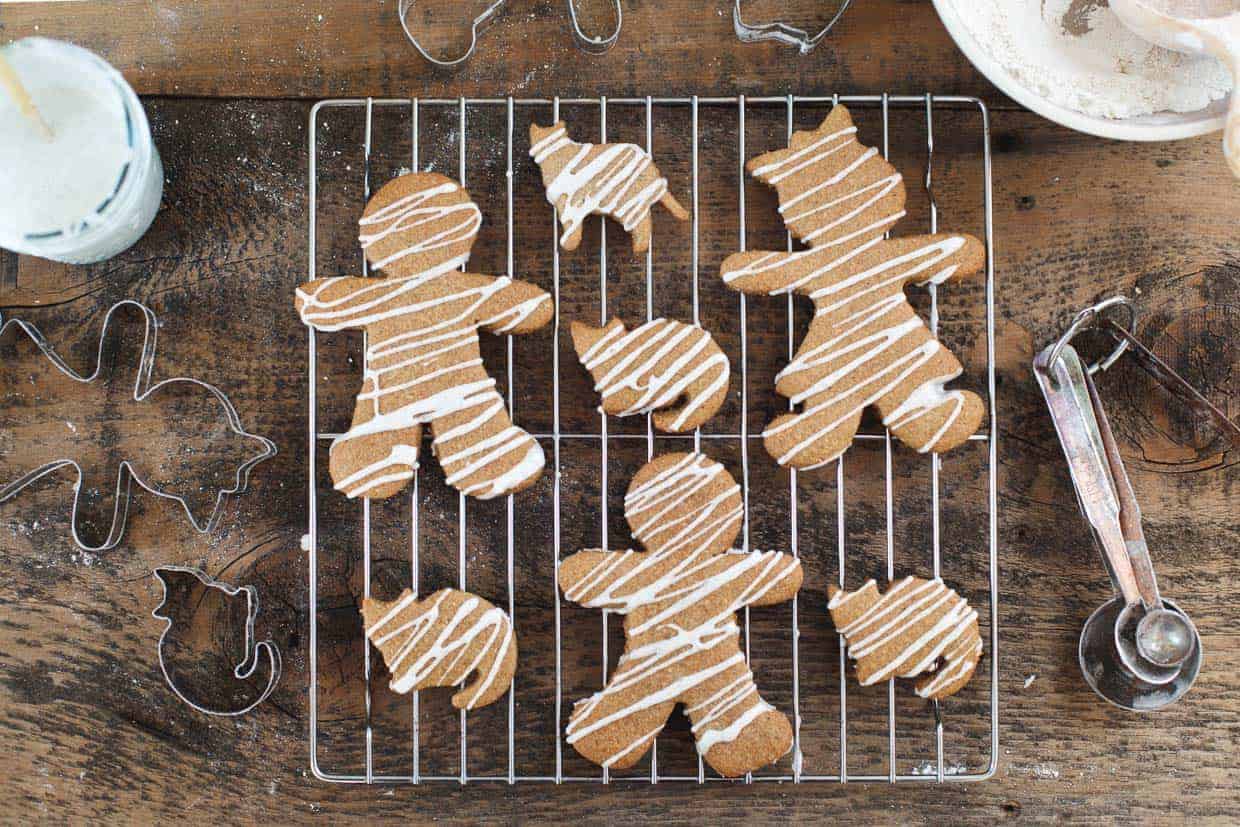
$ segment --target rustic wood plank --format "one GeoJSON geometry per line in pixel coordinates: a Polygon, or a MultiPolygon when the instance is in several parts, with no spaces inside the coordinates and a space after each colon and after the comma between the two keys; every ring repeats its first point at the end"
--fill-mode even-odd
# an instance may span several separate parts
{"type": "MultiPolygon", "coordinates": [[[[20,258],[17,293],[0,286],[0,305],[47,305],[23,311],[82,364],[89,358],[103,310],[121,296],[147,299],[164,320],[156,378],[184,372],[223,384],[249,426],[275,439],[282,453],[256,471],[251,492],[230,504],[215,535],[193,535],[169,505],[138,493],[126,541],[112,552],[85,556],[68,541],[68,479],[59,475],[0,508],[0,734],[6,803],[46,820],[193,818],[217,810],[231,819],[288,821],[312,816],[512,821],[598,817],[848,819],[988,824],[1015,816],[1044,821],[1095,812],[1142,821],[1238,818],[1231,762],[1240,742],[1240,659],[1231,614],[1237,599],[1235,457],[1212,444],[1204,425],[1142,389],[1133,373],[1108,374],[1102,381],[1137,486],[1164,590],[1190,609],[1204,637],[1206,664],[1198,686],[1179,705],[1157,716],[1132,716],[1107,707],[1085,688],[1074,661],[1082,620],[1106,595],[1105,579],[1075,507],[1068,478],[1028,367],[1033,354],[1078,306],[1114,290],[1141,291],[1145,334],[1172,364],[1235,412],[1235,315],[1240,260],[1234,234],[1234,185],[1224,176],[1214,138],[1159,145],[1099,143],[1018,111],[994,115],[1001,508],[1001,750],[998,778],[984,784],[936,787],[739,785],[634,787],[469,785],[374,789],[325,785],[309,776],[306,736],[307,569],[298,541],[305,528],[305,333],[291,309],[291,289],[305,274],[305,102],[158,100],[148,106],[169,176],[165,207],[140,245],[108,264],[71,269],[20,258]],[[284,652],[286,675],[271,702],[241,721],[204,720],[168,694],[154,662],[156,585],[148,572],[166,562],[190,563],[262,591],[260,634],[274,636],[284,652]]],[[[358,682],[356,507],[323,487],[325,593],[317,609],[327,651],[323,703],[343,744],[324,747],[324,760],[355,760],[360,718],[358,682]]],[[[549,480],[519,500],[518,582],[534,585],[516,595],[521,642],[518,766],[545,767],[548,755],[549,480]]],[[[811,573],[802,603],[803,657],[820,661],[803,686],[807,731],[832,750],[836,648],[823,608],[825,583],[834,577],[834,479],[803,475],[802,550],[811,573]]],[[[320,272],[351,272],[358,260],[349,225],[360,206],[356,124],[341,116],[324,127],[337,141],[322,202],[324,235],[320,272]]],[[[735,237],[731,160],[703,171],[703,320],[735,347],[735,299],[710,277],[735,237]]],[[[973,230],[980,223],[974,117],[964,113],[938,121],[940,226],[973,230]]],[[[882,503],[872,496],[882,456],[859,449],[849,455],[849,580],[881,571],[882,503]]],[[[976,584],[982,535],[978,458],[947,459],[956,528],[944,559],[949,578],[976,584]]],[[[749,302],[754,429],[781,404],[768,390],[784,346],[782,303],[749,302]]],[[[455,499],[426,463],[423,584],[455,578],[455,499]]],[[[475,253],[478,268],[503,268],[502,198],[489,190],[504,177],[492,143],[482,142],[468,175],[488,221],[475,253]]],[[[886,694],[851,690],[853,771],[884,768],[886,694]]],[[[592,537],[598,497],[593,459],[585,452],[568,456],[566,551],[592,537]]],[[[376,590],[406,583],[405,505],[391,500],[377,509],[376,590]]],[[[534,426],[545,416],[547,334],[518,342],[518,419],[534,426]]],[[[945,299],[944,330],[975,377],[982,358],[976,284],[945,299]]],[[[350,337],[322,337],[323,407],[343,422],[351,392],[350,337]]],[[[897,521],[911,535],[925,532],[926,463],[899,452],[897,521]]],[[[408,767],[406,704],[378,691],[376,749],[385,767],[408,767]]],[[[453,769],[456,724],[441,698],[428,692],[422,718],[428,760],[453,769]]],[[[565,315],[598,312],[589,238],[580,254],[565,258],[565,315]]],[[[640,273],[626,257],[627,240],[611,233],[615,312],[641,313],[640,273]]],[[[581,630],[566,702],[591,688],[598,617],[581,611],[565,618],[581,630]]],[[[485,736],[504,721],[503,703],[471,725],[471,772],[504,767],[504,750],[485,736]]],[[[926,752],[925,709],[901,699],[901,760],[914,766],[926,752]]],[[[750,246],[781,243],[769,193],[750,187],[750,246]]],[[[471,585],[498,599],[506,594],[502,554],[480,554],[470,568],[471,585]]],[[[786,508],[773,498],[756,510],[755,542],[786,545],[786,508]]],[[[519,236],[518,271],[541,284],[549,278],[545,236],[519,236]]],[[[391,174],[405,158],[397,119],[379,125],[375,175],[391,174]]],[[[916,122],[894,121],[898,163],[912,181],[921,166],[916,122]]],[[[675,272],[686,273],[683,230],[665,222],[656,229],[656,250],[675,272]]],[[[503,537],[502,506],[471,505],[472,543],[503,537]]],[[[656,136],[674,185],[687,189],[687,166],[674,129],[656,136]]],[[[761,649],[786,648],[786,614],[772,608],[755,624],[761,649]]],[[[755,490],[782,491],[787,479],[758,450],[753,460],[755,490]]],[[[788,707],[787,670],[777,655],[759,676],[779,705],[788,707]]],[[[948,755],[974,761],[986,751],[974,729],[948,744],[948,755]]],[[[661,307],[688,308],[684,278],[659,283],[661,307]]],[[[780,123],[752,115],[750,150],[776,140],[780,123]]],[[[971,715],[985,696],[981,684],[948,710],[949,723],[971,715]]],[[[623,481],[645,454],[617,447],[612,481],[623,481]]],[[[519,213],[546,216],[538,188],[520,185],[519,213]]],[[[685,762],[686,733],[672,731],[660,762],[685,762]]],[[[899,549],[901,568],[927,565],[924,546],[899,549]]],[[[592,402],[565,404],[566,422],[584,426],[592,402]]],[[[455,156],[446,136],[425,148],[424,161],[455,156]]],[[[14,465],[27,455],[0,430],[0,452],[14,465]]],[[[902,233],[922,227],[926,204],[916,198],[902,233]]],[[[565,354],[565,382],[586,388],[565,354]]],[[[719,422],[734,426],[739,410],[731,399],[719,422]]],[[[862,130],[874,136],[874,113],[860,113],[862,130]]],[[[497,368],[503,353],[493,341],[486,355],[497,368]]],[[[477,135],[497,126],[480,114],[477,135]]]]}
{"type": "MultiPolygon", "coordinates": [[[[153,6],[143,0],[119,0],[110,3],[6,4],[0,10],[0,39],[36,34],[69,39],[104,55],[144,94],[241,97],[528,95],[723,94],[747,93],[921,92],[930,84],[935,92],[983,96],[993,103],[1006,102],[954,46],[928,0],[854,2],[827,40],[806,58],[779,44],[742,44],[732,35],[731,2],[624,0],[624,28],[618,44],[604,56],[589,55],[573,45],[564,0],[511,3],[481,39],[471,60],[448,70],[425,62],[406,40],[397,17],[396,0],[274,1],[260,4],[212,0],[169,0],[153,6]]],[[[426,4],[441,11],[440,23],[426,28],[446,55],[462,53],[467,20],[489,3],[473,0],[459,4],[426,4]]],[[[755,20],[783,14],[807,27],[824,22],[826,4],[803,0],[790,4],[764,0],[745,5],[755,20]]],[[[608,0],[582,2],[601,31],[610,23],[602,11],[608,0]]]]}

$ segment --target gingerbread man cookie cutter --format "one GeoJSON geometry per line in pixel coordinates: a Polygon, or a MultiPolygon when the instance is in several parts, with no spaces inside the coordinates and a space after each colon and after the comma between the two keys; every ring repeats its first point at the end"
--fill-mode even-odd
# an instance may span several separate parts
{"type": "Polygon", "coordinates": [[[198,521],[186,498],[168,490],[159,488],[143,479],[129,459],[122,460],[118,467],[112,523],[102,544],[92,545],[83,541],[77,528],[83,475],[82,467],[76,459],[62,458],[44,464],[0,487],[0,503],[7,501],[43,477],[67,466],[72,466],[77,474],[70,523],[74,541],[83,551],[96,552],[114,548],[120,541],[125,530],[133,481],[152,494],[179,503],[197,533],[207,533],[216,525],[226,496],[244,492],[248,486],[249,472],[254,466],[276,454],[277,450],[272,440],[247,432],[242,426],[238,413],[226,395],[215,385],[190,377],[174,377],[150,384],[155,360],[158,320],[151,308],[135,300],[123,300],[111,306],[105,315],[100,332],[94,370],[88,375],[79,374],[61,357],[36,326],[24,320],[12,318],[0,324],[0,338],[12,327],[25,334],[61,374],[78,383],[91,384],[100,377],[108,331],[115,313],[122,308],[138,309],[144,317],[145,330],[132,397],[135,402],[142,402],[162,389],[179,384],[186,384],[204,390],[218,402],[233,435],[259,444],[261,450],[238,467],[233,487],[217,491],[213,508],[205,521],[198,521]]]}
{"type": "Polygon", "coordinates": [[[157,654],[160,670],[169,689],[183,702],[195,710],[207,715],[233,717],[244,715],[266,700],[275,689],[282,672],[282,660],[279,649],[271,640],[255,641],[254,627],[259,609],[257,590],[251,585],[237,587],[212,579],[200,570],[190,567],[168,565],[155,568],[153,574],[161,584],[163,592],[160,602],[152,612],[152,617],[166,622],[157,644],[157,654]],[[207,707],[192,700],[177,685],[170,673],[164,651],[166,640],[175,623],[170,615],[160,613],[166,605],[169,595],[168,577],[171,573],[194,576],[204,588],[218,590],[227,598],[234,598],[244,592],[246,603],[245,637],[245,657],[234,667],[233,676],[239,680],[245,680],[254,675],[263,659],[259,652],[265,652],[271,667],[266,687],[255,700],[239,710],[220,710],[207,707]]]}
{"type": "Polygon", "coordinates": [[[740,41],[747,43],[773,41],[796,47],[801,55],[808,54],[821,42],[837,23],[850,4],[852,0],[843,0],[835,14],[820,31],[812,35],[805,30],[781,21],[762,23],[749,23],[744,20],[741,9],[742,0],[734,0],[733,13],[733,23],[735,34],[740,41]]]}
{"type": "MultiPolygon", "coordinates": [[[[412,45],[430,63],[444,68],[459,65],[471,57],[476,48],[479,36],[488,28],[506,4],[508,0],[495,0],[473,19],[470,25],[470,41],[466,50],[456,57],[437,57],[425,48],[409,27],[408,16],[412,11],[417,0],[399,0],[398,13],[402,28],[412,45]]],[[[584,51],[595,54],[606,52],[617,42],[622,28],[623,18],[620,0],[611,0],[615,17],[614,29],[606,36],[589,35],[583,28],[577,13],[576,0],[567,0],[572,32],[577,45],[584,51]]]]}

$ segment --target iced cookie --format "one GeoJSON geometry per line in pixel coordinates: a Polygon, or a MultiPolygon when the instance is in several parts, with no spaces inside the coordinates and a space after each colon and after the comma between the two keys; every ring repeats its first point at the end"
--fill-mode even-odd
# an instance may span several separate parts
{"type": "Polygon", "coordinates": [[[561,244],[565,250],[574,251],[580,243],[584,219],[591,214],[605,215],[619,221],[632,236],[634,253],[644,253],[650,246],[652,221],[650,211],[655,203],[661,203],[677,220],[686,221],[690,215],[669,192],[666,178],[662,177],[650,156],[639,146],[627,143],[583,144],[569,139],[563,121],[544,128],[534,123],[530,126],[531,155],[540,168],[547,199],[558,211],[562,229],[561,244]]]}
{"type": "Polygon", "coordinates": [[[625,649],[604,690],[575,704],[565,737],[584,757],[605,767],[630,768],[646,753],[678,702],[684,704],[701,757],[723,776],[735,777],[779,759],[792,748],[793,733],[787,717],[761,698],[740,646],[736,612],[744,607],[771,605],[792,599],[803,581],[799,560],[779,552],[741,552],[730,548],[743,522],[741,489],[723,466],[700,454],[668,454],[651,461],[636,474],[625,497],[625,516],[645,551],[581,550],[561,563],[558,580],[566,598],[581,605],[614,611],[624,615],[625,649]]]}
{"type": "Polygon", "coordinates": [[[849,656],[856,662],[857,678],[863,686],[898,677],[924,676],[916,683],[916,693],[923,698],[940,699],[956,693],[971,679],[983,649],[975,609],[939,579],[931,580],[907,577],[893,583],[880,598],[875,580],[868,580],[858,591],[846,592],[829,585],[829,611],[837,629],[847,642],[849,656]]]}
{"type": "Polygon", "coordinates": [[[601,410],[610,415],[626,416],[653,412],[653,425],[661,431],[676,433],[691,432],[716,413],[727,397],[730,369],[729,360],[708,332],[700,327],[660,318],[628,331],[620,320],[614,319],[604,328],[596,328],[577,322],[572,322],[571,331],[574,347],[582,364],[595,380],[594,388],[602,397],[601,410]]]}
{"type": "Polygon", "coordinates": [[[362,609],[366,637],[378,648],[391,675],[390,689],[400,694],[431,687],[455,686],[474,674],[472,682],[464,686],[452,696],[452,704],[459,709],[473,709],[491,704],[507,692],[516,669],[518,655],[515,637],[508,614],[487,601],[467,592],[444,588],[419,601],[407,588],[396,601],[389,603],[373,599],[364,599],[362,609]]]}
{"type": "Polygon", "coordinates": [[[368,333],[362,387],[357,397],[352,426],[331,445],[330,470],[335,487],[350,497],[386,498],[402,490],[418,466],[422,427],[429,424],[434,436],[432,446],[449,484],[468,494],[485,499],[518,491],[533,483],[544,466],[544,452],[532,436],[512,423],[503,400],[483,365],[477,336],[480,329],[497,334],[522,334],[544,326],[554,313],[550,295],[527,282],[458,271],[466,262],[482,219],[476,205],[455,181],[434,173],[414,173],[393,179],[373,196],[361,220],[361,242],[369,259],[387,275],[383,278],[323,278],[300,286],[295,301],[303,322],[322,332],[361,328],[368,333]]]}
{"type": "Polygon", "coordinates": [[[772,420],[764,432],[765,446],[781,465],[807,469],[836,460],[850,445],[866,407],[875,406],[894,436],[919,452],[946,451],[964,442],[975,432],[986,410],[982,399],[973,393],[944,387],[963,372],[959,360],[934,338],[904,296],[906,284],[938,284],[979,273],[986,259],[982,242],[966,234],[944,234],[884,239],[884,235],[904,214],[905,194],[900,174],[876,152],[860,143],[846,107],[836,106],[816,130],[795,132],[789,148],[755,157],[746,166],[753,176],[777,189],[784,224],[810,248],[795,252],[743,252],[727,257],[722,266],[723,280],[732,288],[755,296],[795,293],[812,299],[815,309],[808,331],[791,363],[777,375],[776,390],[800,409],[772,420]]]}

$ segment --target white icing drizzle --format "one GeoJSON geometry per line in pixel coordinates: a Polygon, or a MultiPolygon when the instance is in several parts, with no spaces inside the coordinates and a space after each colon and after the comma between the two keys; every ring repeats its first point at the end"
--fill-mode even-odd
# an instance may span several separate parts
{"type": "Polygon", "coordinates": [[[947,666],[915,689],[921,697],[936,697],[942,690],[965,680],[972,672],[982,651],[982,642],[977,630],[977,611],[940,579],[924,580],[908,577],[892,584],[880,599],[874,579],[855,592],[838,591],[831,598],[828,607],[848,645],[848,654],[869,672],[861,680],[862,685],[869,685],[896,677],[915,677],[935,668],[940,659],[945,659],[947,666]],[[845,622],[840,621],[846,607],[860,598],[862,610],[845,622]],[[912,634],[915,630],[922,630],[897,650],[889,650],[890,644],[912,634]]]}
{"type": "MultiPolygon", "coordinates": [[[[761,698],[740,649],[736,610],[757,603],[801,574],[799,560],[777,552],[724,551],[737,533],[743,515],[739,489],[722,466],[699,454],[686,454],[671,466],[627,492],[625,512],[636,536],[648,547],[648,552],[581,552],[594,562],[573,582],[565,582],[563,565],[561,585],[566,598],[586,606],[610,609],[626,615],[627,647],[605,689],[577,703],[566,730],[567,742],[574,744],[605,729],[612,736],[633,725],[628,721],[660,705],[683,701],[693,724],[699,754],[706,755],[715,745],[731,743],[756,719],[773,708],[761,698]],[[704,619],[694,612],[710,604],[718,610],[704,619]]],[[[657,734],[665,722],[665,715],[652,730],[644,731],[604,761],[605,767],[631,755],[657,734]]]]}
{"type": "Polygon", "coordinates": [[[957,274],[957,257],[967,241],[963,236],[933,236],[909,251],[905,241],[885,241],[881,234],[903,215],[902,199],[883,215],[873,209],[902,183],[899,173],[858,142],[850,119],[843,117],[846,126],[820,135],[801,148],[771,153],[772,159],[753,168],[754,176],[778,187],[781,213],[790,229],[812,247],[802,251],[747,254],[744,264],[724,264],[723,281],[744,291],[746,282],[776,282],[769,294],[797,292],[812,298],[816,307],[809,337],[777,379],[798,378],[798,391],[787,395],[802,411],[768,427],[763,434],[780,464],[808,468],[835,461],[847,446],[811,462],[797,459],[839,429],[851,427],[864,407],[877,404],[884,408],[884,424],[918,452],[935,451],[969,406],[967,392],[945,389],[945,384],[958,376],[960,369],[926,378],[923,368],[934,361],[957,363],[910,308],[902,290],[907,283],[940,284],[957,274]],[[913,444],[908,425],[933,414],[935,426],[913,444]],[[794,211],[795,206],[826,191],[826,201],[794,211]],[[904,384],[915,374],[920,381],[909,389],[904,384]],[[825,215],[842,207],[844,211],[829,219],[825,215]],[[791,441],[787,434],[795,429],[800,438],[791,441]]]}
{"type": "Polygon", "coordinates": [[[613,143],[598,145],[573,141],[562,125],[558,125],[531,146],[530,155],[539,166],[559,155],[562,168],[546,185],[546,199],[558,209],[562,227],[561,245],[577,232],[588,215],[601,213],[615,217],[629,233],[648,217],[651,209],[668,191],[667,179],[658,174],[649,155],[637,145],[628,143],[613,143]]]}
{"type": "MultiPolygon", "coordinates": [[[[367,496],[374,491],[411,478],[418,465],[419,425],[430,424],[435,432],[433,447],[450,483],[470,495],[485,499],[506,494],[538,475],[544,464],[543,450],[529,434],[513,425],[493,381],[483,367],[476,330],[480,325],[500,334],[515,329],[552,300],[549,295],[506,277],[495,278],[455,272],[469,254],[429,265],[428,269],[398,279],[325,278],[302,286],[296,291],[301,317],[306,324],[327,332],[359,327],[368,330],[362,385],[352,427],[333,442],[333,452],[357,439],[381,445],[379,458],[334,480],[335,487],[350,497],[367,496]]],[[[405,230],[424,226],[430,221],[457,212],[477,213],[473,203],[423,207],[431,194],[461,191],[453,181],[410,194],[362,219],[364,227],[390,220],[391,224],[362,239],[365,244],[390,233],[399,224],[405,230]]],[[[468,216],[450,230],[413,240],[399,256],[455,245],[477,231],[477,224],[468,216]]]]}
{"type": "Polygon", "coordinates": [[[473,684],[462,689],[458,706],[464,709],[473,709],[505,672],[506,656],[515,643],[511,623],[505,612],[480,598],[457,590],[443,589],[421,602],[408,590],[365,630],[367,637],[384,653],[385,661],[392,676],[391,688],[402,695],[413,689],[431,686],[450,686],[461,682],[477,670],[478,674],[473,684]],[[416,613],[404,622],[398,622],[402,613],[414,606],[416,613]],[[465,659],[476,643],[481,643],[471,660],[465,659]]]}
{"type": "Polygon", "coordinates": [[[622,324],[613,322],[597,341],[580,355],[580,362],[597,379],[593,388],[602,395],[605,407],[607,399],[626,390],[637,392],[639,398],[615,415],[622,416],[648,413],[671,405],[685,397],[685,403],[673,421],[670,430],[680,432],[699,409],[729,382],[730,362],[708,332],[700,327],[660,318],[627,332],[622,324]],[[708,382],[705,388],[695,394],[687,395],[691,386],[700,380],[708,382]]]}

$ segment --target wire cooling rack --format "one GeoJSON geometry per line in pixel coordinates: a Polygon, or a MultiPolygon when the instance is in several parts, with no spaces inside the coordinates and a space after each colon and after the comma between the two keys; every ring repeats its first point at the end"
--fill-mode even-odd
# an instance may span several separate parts
{"type": "MultiPolygon", "coordinates": [[[[694,323],[700,320],[700,123],[711,123],[713,136],[722,130],[735,138],[734,195],[731,204],[719,204],[712,195],[711,210],[735,208],[739,219],[739,234],[725,243],[716,238],[710,241],[724,253],[746,249],[747,216],[744,163],[749,156],[784,144],[763,147],[761,150],[746,149],[746,118],[757,113],[784,121],[781,138],[791,137],[796,115],[807,109],[821,109],[803,128],[816,124],[830,106],[842,102],[855,109],[857,123],[881,118],[883,153],[890,152],[891,124],[895,112],[924,117],[924,145],[921,148],[929,232],[937,231],[940,206],[934,192],[958,165],[938,163],[948,170],[949,175],[935,171],[935,116],[951,112],[954,146],[966,146],[963,163],[978,165],[972,174],[980,184],[980,206],[973,212],[983,234],[987,259],[984,277],[985,390],[989,415],[986,429],[972,437],[971,444],[980,443],[976,488],[984,488],[985,526],[982,526],[980,512],[972,525],[974,537],[986,544],[972,556],[970,572],[952,566],[948,559],[948,581],[971,577],[978,585],[964,593],[976,603],[987,599],[989,611],[980,614],[990,644],[971,686],[989,683],[973,701],[921,707],[896,719],[908,685],[898,692],[896,680],[885,686],[885,716],[882,714],[883,698],[867,687],[864,691],[847,672],[844,640],[810,652],[800,640],[807,623],[831,629],[822,606],[809,615],[793,600],[786,630],[775,635],[790,646],[786,653],[754,652],[754,658],[784,658],[791,693],[783,686],[780,705],[794,721],[795,744],[792,753],[778,764],[736,780],[738,782],[979,781],[992,777],[998,764],[997,422],[995,413],[994,266],[989,115],[984,103],[975,98],[920,96],[786,96],[786,97],[720,98],[720,97],[592,98],[592,99],[326,99],[313,107],[309,120],[309,279],[318,275],[320,198],[331,196],[339,207],[340,195],[320,190],[320,162],[329,156],[339,164],[342,153],[353,159],[345,165],[347,175],[359,177],[362,200],[341,211],[354,221],[370,193],[376,122],[400,118],[408,169],[421,169],[425,125],[433,117],[448,121],[457,156],[455,170],[442,169],[466,185],[467,160],[477,163],[471,152],[470,117],[499,122],[503,137],[485,133],[471,140],[500,156],[490,160],[506,166],[506,273],[514,273],[514,153],[520,163],[528,147],[514,125],[517,113],[534,114],[544,122],[565,116],[578,140],[592,140],[578,121],[598,120],[597,140],[607,141],[609,115],[631,131],[638,122],[644,125],[646,149],[652,149],[656,116],[688,113],[689,134],[685,154],[690,159],[692,224],[690,228],[691,303],[694,323]],[[838,708],[829,736],[807,735],[802,706],[812,700],[803,689],[808,670],[830,670],[834,661],[838,688],[824,695],[838,708]],[[969,730],[981,754],[965,764],[945,761],[945,739],[955,731],[944,722],[969,730]],[[359,135],[360,140],[344,138],[347,149],[326,153],[319,134],[328,127],[324,113],[331,111],[336,133],[359,135]],[[885,772],[850,770],[850,741],[872,747],[866,765],[885,764],[885,772]],[[915,735],[914,750],[898,749],[897,732],[915,735]],[[863,710],[869,706],[869,734],[864,738],[852,730],[861,727],[863,710]],[[349,121],[342,131],[339,118],[349,121]],[[961,128],[969,133],[959,141],[961,128]]],[[[456,764],[449,773],[425,765],[426,739],[433,729],[438,734],[442,751],[442,730],[454,728],[441,711],[434,722],[424,720],[417,691],[401,702],[407,705],[406,771],[393,773],[377,769],[375,741],[383,725],[372,717],[376,693],[390,691],[373,677],[377,665],[368,645],[358,645],[357,658],[362,664],[357,680],[337,680],[327,698],[322,697],[320,614],[328,610],[320,601],[320,485],[337,498],[320,478],[319,454],[337,434],[319,431],[319,389],[317,334],[309,332],[308,533],[306,540],[311,606],[309,635],[309,742],[313,775],[329,783],[526,782],[705,782],[728,780],[707,772],[698,756],[696,773],[660,770],[660,736],[646,761],[648,768],[614,773],[587,765],[564,744],[563,729],[572,702],[583,695],[565,686],[570,668],[564,647],[583,636],[578,624],[598,624],[598,612],[572,616],[562,611],[559,593],[545,595],[554,632],[527,635],[515,611],[515,556],[551,556],[548,591],[552,592],[560,558],[577,549],[562,542],[562,475],[566,446],[593,446],[597,450],[599,547],[609,547],[609,495],[625,489],[628,478],[609,480],[609,450],[627,440],[645,440],[647,460],[656,453],[656,438],[647,417],[645,435],[614,427],[601,414],[594,429],[561,429],[561,254],[557,242],[557,221],[549,206],[538,220],[544,228],[550,274],[517,274],[552,290],[557,305],[551,351],[551,431],[534,434],[549,451],[551,548],[519,548],[515,526],[538,520],[521,514],[529,492],[506,498],[503,547],[472,548],[467,513],[478,505],[458,496],[456,567],[459,588],[466,588],[468,563],[479,555],[506,555],[506,606],[515,623],[523,661],[499,712],[459,713],[459,758],[451,747],[456,764]],[[540,720],[534,737],[546,740],[545,760],[524,762],[517,756],[516,739],[527,737],[526,724],[516,724],[518,705],[523,704],[526,677],[522,669],[538,648],[554,646],[554,699],[528,704],[540,720]],[[471,745],[478,751],[477,726],[486,725],[483,743],[497,756],[487,768],[470,773],[471,745]],[[322,753],[327,742],[350,741],[348,766],[330,766],[322,753]],[[323,729],[328,720],[343,726],[346,734],[327,736],[323,729]],[[350,710],[339,714],[327,707],[340,703],[350,710]],[[473,716],[487,714],[480,725],[473,716]],[[470,723],[474,723],[474,739],[470,741],[470,723]]],[[[721,341],[733,364],[733,389],[739,384],[740,426],[729,433],[703,433],[682,436],[657,435],[661,447],[684,451],[690,438],[696,451],[706,440],[711,451],[730,443],[738,452],[746,519],[741,537],[747,551],[750,541],[751,496],[761,497],[763,503],[787,496],[787,550],[821,568],[837,566],[836,581],[843,588],[851,558],[855,570],[857,562],[846,553],[848,512],[845,465],[855,455],[851,452],[835,468],[835,550],[807,549],[800,539],[806,534],[804,516],[798,524],[804,482],[795,471],[784,472],[788,487],[782,491],[750,491],[750,471],[752,463],[770,461],[761,448],[750,445],[762,434],[749,426],[750,398],[755,393],[773,393],[773,388],[750,386],[750,308],[746,295],[735,297],[739,314],[739,349],[721,341]]],[[[955,486],[949,495],[939,455],[913,460],[927,464],[930,490],[925,518],[909,521],[901,534],[894,515],[893,448],[890,432],[859,432],[855,444],[866,443],[883,452],[885,569],[888,579],[896,575],[897,546],[902,556],[899,573],[940,576],[944,512],[953,510],[951,498],[964,496],[967,486],[955,486]],[[903,559],[905,547],[930,548],[929,564],[911,572],[903,559]]],[[[419,537],[429,485],[442,485],[442,480],[419,482],[428,475],[426,464],[411,483],[408,518],[399,527],[407,529],[408,585],[419,590],[419,553],[426,557],[425,539],[419,537]]],[[[326,554],[360,554],[362,590],[368,596],[372,580],[372,503],[366,499],[357,508],[361,508],[360,549],[329,548],[326,554]]],[[[607,228],[601,221],[596,262],[599,321],[605,324],[608,318],[607,228]]],[[[600,667],[603,681],[617,653],[606,613],[602,613],[600,667]]],[[[645,257],[645,302],[647,320],[654,317],[655,254],[653,249],[645,257]]],[[[520,424],[515,407],[513,337],[505,339],[509,414],[520,424]]],[[[941,295],[955,285],[929,288],[928,318],[934,333],[939,334],[941,295]]],[[[791,295],[787,299],[787,357],[794,353],[797,333],[796,311],[791,295]]],[[[747,608],[743,614],[745,656],[750,657],[751,619],[747,608]]],[[[580,249],[574,254],[572,269],[578,273],[589,254],[580,249]]],[[[593,397],[573,400],[567,404],[595,406],[593,397]]],[[[772,679],[759,676],[759,687],[770,691],[772,679]]],[[[752,618],[753,628],[768,622],[761,613],[752,618]]],[[[854,587],[861,582],[862,573],[849,572],[854,587]]],[[[980,369],[966,365],[966,373],[980,377],[980,369]]],[[[671,746],[684,752],[688,737],[671,746]]],[[[356,227],[337,228],[356,237],[356,227]]],[[[654,152],[656,163],[670,147],[654,152]]],[[[881,556],[869,574],[878,574],[881,556]]],[[[427,592],[446,583],[428,584],[427,592]]],[[[563,515],[576,521],[578,513],[563,515]]],[[[363,258],[362,272],[370,274],[363,258]]]]}

